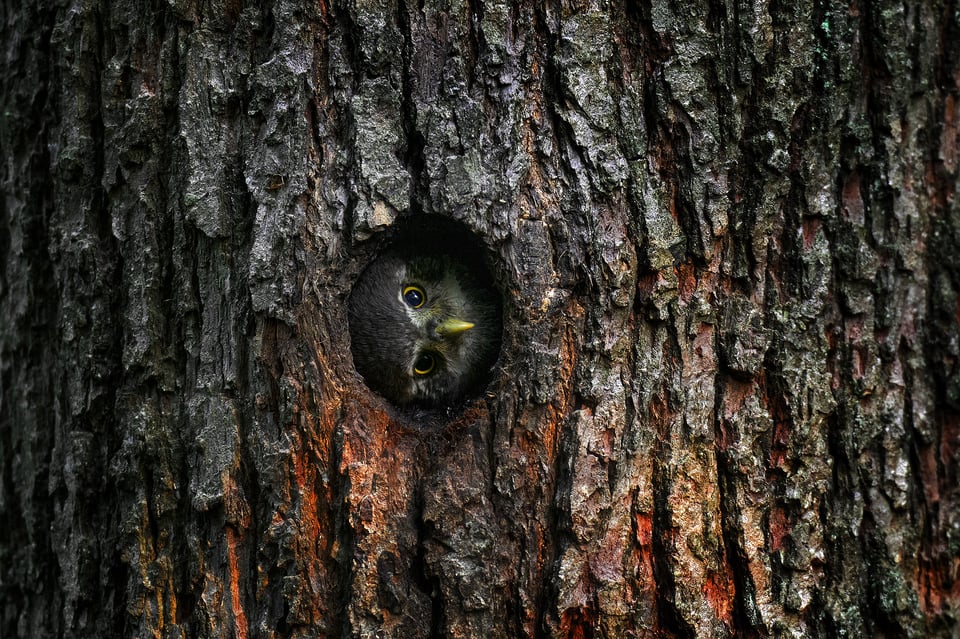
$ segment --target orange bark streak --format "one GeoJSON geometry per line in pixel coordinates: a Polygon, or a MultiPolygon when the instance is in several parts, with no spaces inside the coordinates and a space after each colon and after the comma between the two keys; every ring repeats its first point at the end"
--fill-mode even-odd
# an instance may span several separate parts
{"type": "Polygon", "coordinates": [[[715,615],[729,628],[733,628],[733,602],[735,594],[732,580],[728,574],[722,573],[710,572],[703,586],[702,590],[715,615]]]}
{"type": "Polygon", "coordinates": [[[596,625],[597,617],[596,611],[582,607],[577,608],[570,608],[564,611],[561,615],[561,634],[568,639],[583,639],[594,636],[594,629],[596,625]]]}
{"type": "Polygon", "coordinates": [[[648,591],[652,592],[655,588],[653,577],[652,536],[652,516],[648,514],[639,513],[634,518],[636,530],[635,533],[637,554],[639,555],[638,563],[642,569],[641,574],[646,578],[641,581],[648,591]]]}
{"type": "Polygon", "coordinates": [[[229,583],[234,623],[234,636],[240,639],[247,639],[247,619],[242,608],[240,586],[239,562],[237,552],[238,541],[236,533],[232,527],[227,527],[226,531],[228,555],[229,583]]]}

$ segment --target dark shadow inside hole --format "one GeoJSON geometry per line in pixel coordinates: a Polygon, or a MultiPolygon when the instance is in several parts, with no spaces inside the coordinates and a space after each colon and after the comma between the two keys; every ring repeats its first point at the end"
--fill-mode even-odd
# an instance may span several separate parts
{"type": "Polygon", "coordinates": [[[476,396],[489,382],[500,351],[502,335],[502,299],[487,264],[487,254],[481,241],[463,225],[443,218],[420,215],[401,221],[360,275],[351,292],[348,311],[353,362],[369,388],[399,407],[436,409],[455,407],[476,396]]]}

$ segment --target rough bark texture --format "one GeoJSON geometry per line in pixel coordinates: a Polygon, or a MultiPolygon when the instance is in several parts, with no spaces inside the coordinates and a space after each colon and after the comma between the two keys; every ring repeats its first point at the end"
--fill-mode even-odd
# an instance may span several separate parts
{"type": "Polygon", "coordinates": [[[0,637],[956,637],[960,604],[960,208],[957,201],[960,111],[960,8],[955,0],[650,3],[287,0],[259,5],[236,2],[24,2],[0,6],[0,259],[0,637]],[[344,306],[352,281],[404,216],[431,214],[461,221],[486,246],[505,299],[504,348],[487,395],[448,415],[402,415],[366,389],[352,367],[344,306]]]}

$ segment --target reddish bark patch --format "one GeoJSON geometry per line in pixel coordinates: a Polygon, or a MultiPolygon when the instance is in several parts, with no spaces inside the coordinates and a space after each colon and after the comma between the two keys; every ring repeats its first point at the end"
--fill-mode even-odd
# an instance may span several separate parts
{"type": "Polygon", "coordinates": [[[591,639],[595,636],[595,632],[597,620],[597,612],[591,608],[583,607],[566,609],[561,616],[561,634],[568,639],[591,639]]]}
{"type": "Polygon", "coordinates": [[[717,618],[721,620],[728,628],[733,627],[733,617],[735,590],[731,576],[726,572],[721,573],[710,571],[703,585],[702,591],[717,618]]]}
{"type": "Polygon", "coordinates": [[[936,615],[944,612],[948,606],[948,602],[955,602],[960,600],[960,557],[949,557],[944,559],[932,558],[926,558],[919,563],[917,578],[917,587],[921,607],[926,615],[936,615]]]}
{"type": "Polygon", "coordinates": [[[247,620],[241,603],[240,574],[237,548],[239,543],[236,531],[229,525],[226,529],[226,534],[228,557],[229,583],[231,602],[231,607],[235,624],[233,635],[239,639],[247,639],[247,620]]]}
{"type": "Polygon", "coordinates": [[[802,223],[803,239],[803,244],[804,250],[809,251],[812,247],[816,239],[817,234],[822,226],[822,220],[819,218],[805,218],[802,223]]]}
{"type": "Polygon", "coordinates": [[[643,301],[649,300],[652,296],[659,277],[659,272],[648,272],[640,275],[637,280],[637,290],[639,298],[643,301]]]}
{"type": "Polygon", "coordinates": [[[649,558],[649,552],[652,542],[652,534],[653,520],[651,515],[643,513],[638,513],[634,515],[635,529],[635,537],[637,544],[646,555],[645,559],[649,558]]]}
{"type": "Polygon", "coordinates": [[[779,411],[774,414],[774,426],[773,439],[770,454],[770,466],[776,468],[781,468],[785,466],[789,450],[792,431],[790,422],[782,415],[778,415],[779,411]]]}
{"type": "Polygon", "coordinates": [[[722,418],[718,420],[718,437],[717,446],[719,451],[726,452],[739,438],[739,434],[735,426],[731,425],[731,420],[742,407],[746,401],[756,393],[757,388],[755,383],[739,381],[733,378],[727,378],[724,383],[723,402],[723,413],[722,418]]]}
{"type": "Polygon", "coordinates": [[[777,552],[784,549],[784,541],[790,534],[792,527],[789,515],[782,506],[777,505],[772,508],[770,514],[768,523],[769,537],[769,548],[770,552],[777,552]]]}
{"type": "Polygon", "coordinates": [[[918,446],[918,453],[922,487],[927,504],[931,505],[939,503],[940,499],[938,468],[935,450],[933,446],[929,445],[918,446]]]}
{"type": "Polygon", "coordinates": [[[763,378],[763,387],[768,411],[773,423],[773,430],[770,445],[768,471],[782,470],[787,462],[793,430],[793,423],[791,413],[779,384],[763,378]]]}
{"type": "Polygon", "coordinates": [[[864,220],[864,205],[861,194],[860,174],[855,171],[848,175],[842,191],[843,214],[846,219],[855,223],[862,224],[864,220]]]}
{"type": "Polygon", "coordinates": [[[693,265],[685,262],[676,268],[680,297],[683,302],[688,302],[696,291],[697,285],[696,271],[693,265]]]}

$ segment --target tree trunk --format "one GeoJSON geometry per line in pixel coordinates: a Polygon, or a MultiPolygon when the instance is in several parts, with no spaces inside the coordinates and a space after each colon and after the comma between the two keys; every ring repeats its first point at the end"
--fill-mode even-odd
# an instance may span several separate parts
{"type": "Polygon", "coordinates": [[[957,637],[960,611],[960,206],[957,199],[960,103],[960,8],[955,0],[857,2],[548,3],[349,1],[71,3],[24,2],[0,7],[0,156],[0,637],[525,637],[957,637]],[[368,391],[352,364],[345,306],[352,284],[405,220],[432,215],[462,224],[485,248],[504,299],[502,354],[485,395],[447,412],[409,412],[368,391]]]}

